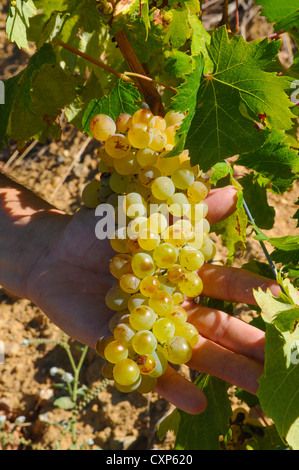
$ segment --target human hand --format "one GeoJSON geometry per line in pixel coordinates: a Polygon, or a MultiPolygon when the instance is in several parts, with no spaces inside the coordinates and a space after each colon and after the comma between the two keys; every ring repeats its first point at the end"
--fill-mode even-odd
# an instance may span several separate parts
{"type": "MultiPolygon", "coordinates": [[[[55,237],[49,241],[49,248],[32,270],[28,277],[26,287],[27,297],[31,300],[58,326],[70,336],[94,348],[98,338],[110,334],[109,321],[113,313],[105,305],[105,295],[114,280],[109,271],[109,260],[113,255],[109,240],[98,240],[95,235],[95,218],[94,211],[83,209],[72,216],[57,217],[58,228],[53,231],[55,237]]],[[[226,313],[213,309],[200,306],[189,300],[183,303],[188,312],[188,321],[196,326],[201,336],[197,344],[193,349],[193,355],[188,365],[194,369],[214,375],[253,393],[258,389],[257,380],[263,369],[264,345],[264,336],[263,332],[226,313]]],[[[238,302],[255,303],[252,293],[253,288],[270,288],[273,293],[278,293],[278,285],[273,281],[239,269],[207,264],[199,271],[204,285],[203,295],[215,298],[238,302]]],[[[206,406],[206,398],[199,389],[169,366],[165,374],[159,378],[156,391],[179,408],[191,413],[200,413],[206,406]]],[[[220,189],[212,190],[206,200],[209,207],[208,221],[214,223],[227,217],[235,210],[236,198],[236,191],[232,186],[220,189]]],[[[51,223],[55,225],[53,214],[51,223]]]]}

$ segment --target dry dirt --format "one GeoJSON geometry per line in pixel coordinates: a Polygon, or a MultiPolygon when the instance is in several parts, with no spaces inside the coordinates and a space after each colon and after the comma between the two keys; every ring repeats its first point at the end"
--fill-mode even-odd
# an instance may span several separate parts
{"type": "MultiPolygon", "coordinates": [[[[5,431],[13,434],[15,441],[7,444],[6,449],[27,449],[31,447],[20,443],[20,439],[30,440],[35,446],[47,449],[54,449],[61,436],[61,425],[56,424],[69,418],[70,412],[53,407],[53,400],[62,393],[54,387],[56,381],[50,373],[52,367],[62,368],[71,373],[71,368],[65,351],[56,344],[37,345],[33,344],[22,346],[23,339],[33,339],[60,340],[62,336],[61,331],[34,305],[27,300],[11,298],[4,290],[0,290],[0,338],[5,344],[5,363],[0,366],[0,415],[6,415],[5,431]],[[25,416],[25,423],[15,427],[15,419],[19,416],[25,416]]],[[[121,449],[171,449],[174,441],[170,432],[161,443],[156,436],[157,425],[166,413],[171,411],[171,405],[155,393],[143,396],[136,393],[122,394],[109,385],[87,407],[79,416],[77,427],[78,441],[82,444],[92,438],[94,443],[86,448],[121,449]]],[[[61,142],[47,141],[45,145],[37,144],[25,158],[21,159],[16,158],[10,165],[10,171],[22,183],[39,194],[60,209],[73,213],[80,205],[80,196],[83,186],[97,173],[96,143],[90,142],[80,159],[75,158],[86,141],[86,137],[74,130],[64,122],[61,142]]],[[[276,209],[277,216],[274,228],[267,233],[277,236],[299,233],[295,221],[289,218],[296,210],[295,203],[299,195],[299,186],[280,197],[269,194],[269,201],[276,209]]],[[[14,45],[8,43],[4,31],[4,16],[0,6],[0,52],[2,60],[0,78],[13,76],[24,66],[28,58],[27,52],[18,50],[14,45]]],[[[102,362],[93,350],[89,350],[80,378],[81,382],[94,390],[102,381],[101,370],[102,362]]],[[[247,250],[243,257],[237,258],[234,265],[239,266],[252,258],[264,261],[264,256],[258,243],[250,236],[247,243],[247,250]]],[[[226,252],[218,241],[217,262],[225,263],[226,252]]],[[[61,449],[67,449],[71,444],[71,438],[68,434],[61,439],[61,449]]],[[[251,318],[251,312],[238,306],[238,312],[246,320],[251,318]]],[[[6,148],[0,159],[0,163],[6,163],[13,153],[13,149],[9,154],[6,148]]],[[[69,340],[72,350],[77,360],[79,356],[75,341],[69,340]]]]}

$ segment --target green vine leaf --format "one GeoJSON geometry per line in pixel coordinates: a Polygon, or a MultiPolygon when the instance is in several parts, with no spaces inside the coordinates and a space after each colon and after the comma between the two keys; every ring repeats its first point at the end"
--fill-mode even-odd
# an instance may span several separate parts
{"type": "Polygon", "coordinates": [[[32,0],[22,1],[24,0],[16,0],[14,4],[10,3],[9,8],[9,12],[6,23],[6,33],[8,37],[11,42],[15,42],[19,48],[25,47],[24,48],[28,49],[27,35],[27,31],[29,27],[29,19],[35,15],[37,11],[37,9],[32,0]]]}
{"type": "MultiPolygon", "coordinates": [[[[281,294],[278,298],[274,297],[270,291],[264,292],[260,289],[254,292],[254,297],[261,308],[263,318],[267,324],[266,329],[265,364],[264,371],[259,380],[259,388],[257,393],[262,407],[267,416],[272,418],[281,437],[295,450],[299,450],[299,392],[298,388],[299,378],[299,330],[298,326],[299,304],[293,304],[297,297],[281,294]]],[[[283,285],[284,289],[290,289],[289,280],[284,280],[283,285]]]]}
{"type": "Polygon", "coordinates": [[[190,152],[192,164],[199,164],[205,172],[217,162],[229,157],[258,148],[263,144],[265,137],[263,132],[256,128],[255,122],[260,114],[266,114],[266,124],[271,128],[288,129],[292,127],[292,115],[290,102],[284,91],[289,82],[287,78],[277,77],[276,73],[265,72],[266,68],[274,61],[280,46],[280,42],[270,42],[266,39],[247,43],[240,35],[229,39],[225,26],[213,33],[210,44],[207,48],[214,65],[214,70],[212,74],[205,77],[201,84],[198,92],[196,110],[186,140],[186,146],[190,152]]]}
{"type": "Polygon", "coordinates": [[[261,174],[267,181],[270,186],[272,191],[279,194],[291,188],[294,180],[298,177],[299,169],[299,163],[298,152],[290,148],[290,147],[286,142],[286,135],[276,130],[271,132],[267,131],[267,139],[263,146],[254,151],[242,154],[235,163],[245,166],[254,170],[261,174]]]}
{"type": "Polygon", "coordinates": [[[118,80],[110,94],[99,99],[100,100],[95,99],[91,100],[84,114],[82,123],[84,132],[90,133],[89,127],[91,119],[97,114],[108,114],[115,121],[119,114],[124,113],[133,114],[138,108],[136,103],[140,103],[141,99],[139,92],[133,84],[126,82],[122,80],[118,80]]]}
{"type": "Polygon", "coordinates": [[[206,374],[201,374],[195,383],[206,395],[208,404],[206,410],[202,413],[198,415],[192,415],[178,410],[181,417],[178,428],[175,446],[175,450],[220,450],[219,439],[220,436],[226,436],[229,430],[229,419],[231,415],[231,407],[227,392],[229,384],[215,377],[210,376],[206,374]]]}
{"type": "Polygon", "coordinates": [[[285,1],[279,0],[257,0],[255,3],[263,7],[262,15],[267,17],[268,22],[272,23],[276,23],[274,26],[274,31],[277,32],[281,30],[287,31],[296,26],[299,30],[299,9],[297,0],[289,0],[285,1]]]}
{"type": "Polygon", "coordinates": [[[64,410],[70,410],[74,408],[75,408],[76,404],[72,401],[70,397],[66,396],[64,396],[56,399],[53,404],[57,407],[64,410]]]}

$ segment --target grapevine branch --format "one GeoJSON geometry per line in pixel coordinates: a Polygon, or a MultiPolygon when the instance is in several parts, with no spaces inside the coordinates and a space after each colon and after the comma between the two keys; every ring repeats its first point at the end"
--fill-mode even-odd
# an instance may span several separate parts
{"type": "MultiPolygon", "coordinates": [[[[149,78],[146,73],[135,52],[126,34],[125,30],[122,30],[114,35],[115,39],[124,57],[132,72],[149,78]]],[[[147,104],[148,104],[153,113],[154,114],[158,114],[163,116],[165,113],[161,97],[156,89],[150,81],[144,80],[140,80],[140,76],[137,80],[137,84],[138,88],[143,95],[147,104]]]]}
{"type": "MultiPolygon", "coordinates": [[[[148,76],[146,74],[135,53],[135,57],[131,58],[131,63],[129,63],[129,58],[123,54],[130,67],[133,72],[120,72],[114,69],[102,62],[60,40],[56,43],[67,50],[81,57],[97,66],[122,79],[126,82],[135,82],[131,77],[136,77],[138,80],[138,87],[145,97],[149,105],[153,102],[162,104],[161,102],[161,98],[157,91],[153,85],[154,83],[168,89],[174,93],[178,93],[175,89],[165,84],[155,80],[148,76]],[[151,83],[144,85],[142,80],[143,80],[151,83]]],[[[123,37],[119,37],[120,43],[125,47],[123,37]]],[[[132,52],[128,53],[132,56],[132,52]]]]}

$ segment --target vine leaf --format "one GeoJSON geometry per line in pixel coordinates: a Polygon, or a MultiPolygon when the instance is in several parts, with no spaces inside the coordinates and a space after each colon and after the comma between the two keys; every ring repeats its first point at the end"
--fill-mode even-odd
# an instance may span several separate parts
{"type": "Polygon", "coordinates": [[[246,202],[249,208],[255,222],[260,228],[269,230],[274,226],[275,211],[274,207],[268,204],[267,195],[267,190],[268,180],[261,175],[252,173],[247,174],[238,181],[243,187],[243,195],[246,202]]]}
{"type": "Polygon", "coordinates": [[[206,374],[201,374],[197,379],[196,384],[206,395],[208,404],[206,410],[202,413],[198,415],[191,415],[183,411],[179,410],[180,417],[181,417],[178,428],[175,446],[176,450],[220,450],[219,439],[220,436],[226,436],[229,430],[229,419],[232,413],[230,402],[227,392],[229,384],[215,377],[210,376],[206,374]]]}
{"type": "Polygon", "coordinates": [[[257,0],[256,3],[263,7],[262,15],[266,16],[269,23],[276,23],[274,26],[274,31],[277,32],[281,30],[287,31],[294,27],[299,28],[299,13],[298,0],[289,0],[285,1],[279,0],[257,0]]]}
{"type": "Polygon", "coordinates": [[[99,99],[100,100],[95,99],[91,100],[84,114],[82,123],[83,125],[83,131],[90,133],[89,127],[91,119],[97,114],[104,114],[108,115],[115,121],[119,114],[124,113],[133,114],[139,107],[135,104],[141,101],[139,92],[132,83],[127,83],[122,80],[118,80],[115,85],[110,94],[99,99]]]}
{"type": "Polygon", "coordinates": [[[245,166],[258,172],[266,179],[271,188],[272,191],[279,194],[291,188],[294,180],[296,179],[296,173],[299,174],[299,163],[298,152],[294,151],[286,142],[286,135],[276,130],[271,132],[267,131],[267,139],[262,147],[254,151],[242,154],[235,163],[245,166]]]}
{"type": "Polygon", "coordinates": [[[14,5],[10,2],[9,11],[6,23],[6,33],[8,37],[11,42],[15,42],[19,48],[25,47],[24,48],[28,49],[27,34],[27,30],[29,27],[29,19],[36,14],[37,10],[32,0],[27,0],[26,2],[21,0],[16,0],[14,5]]]}
{"type": "Polygon", "coordinates": [[[299,450],[299,418],[298,414],[299,404],[299,392],[298,388],[299,378],[299,329],[298,325],[299,313],[299,305],[297,296],[293,295],[294,290],[287,278],[282,283],[286,294],[282,294],[277,298],[273,296],[269,289],[265,293],[260,289],[254,292],[254,296],[262,311],[262,316],[267,325],[266,329],[265,364],[263,375],[259,378],[259,388],[257,393],[262,407],[267,416],[272,418],[281,437],[295,450],[299,450]]]}
{"type": "Polygon", "coordinates": [[[274,61],[280,46],[280,42],[269,42],[268,39],[254,41],[248,44],[240,35],[229,39],[225,26],[213,32],[210,45],[207,46],[208,52],[214,64],[213,74],[204,77],[198,92],[196,108],[186,140],[186,146],[189,150],[192,164],[199,164],[205,172],[219,161],[237,154],[251,151],[263,144],[265,137],[264,133],[256,129],[255,122],[260,114],[266,115],[265,122],[270,128],[285,129],[292,129],[292,119],[293,115],[290,110],[291,104],[284,90],[289,84],[288,78],[278,77],[276,73],[269,73],[264,70],[274,61]]]}

